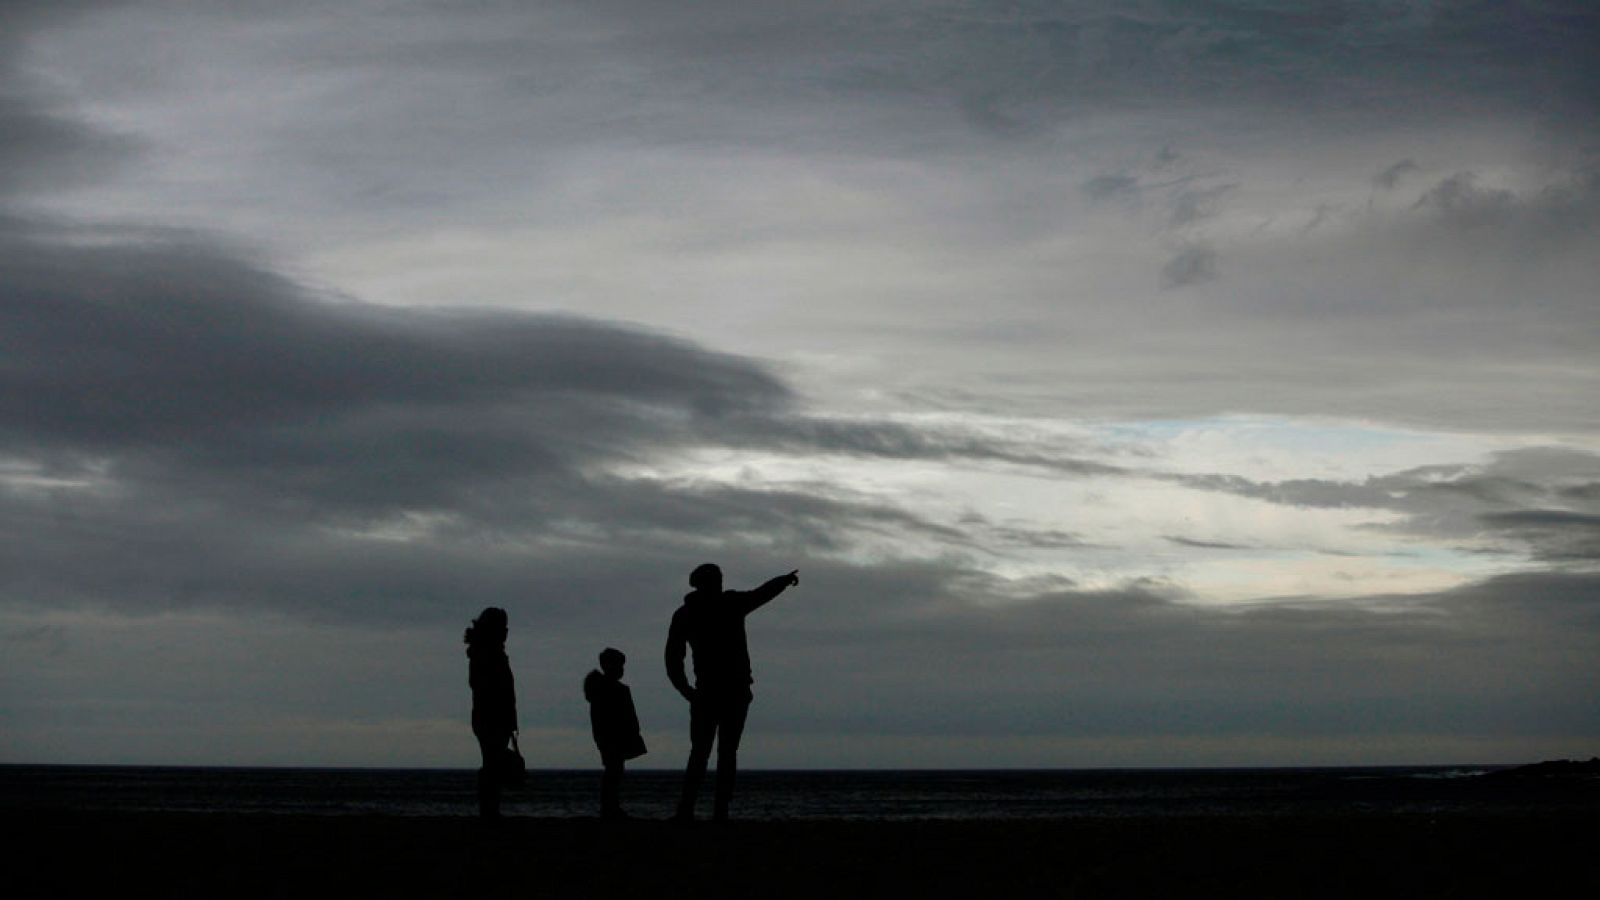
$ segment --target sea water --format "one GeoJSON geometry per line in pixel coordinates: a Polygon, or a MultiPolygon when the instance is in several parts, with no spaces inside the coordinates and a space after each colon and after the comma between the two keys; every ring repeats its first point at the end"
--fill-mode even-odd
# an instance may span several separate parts
{"type": "MultiPolygon", "coordinates": [[[[1034,819],[1198,815],[1279,815],[1332,813],[1490,813],[1597,809],[1600,787],[1591,781],[1542,783],[1489,777],[1496,767],[1448,767],[987,771],[740,771],[734,809],[737,819],[818,820],[1034,819]]],[[[201,812],[322,815],[469,816],[475,812],[475,771],[453,770],[44,766],[0,765],[0,811],[63,810],[94,812],[201,812]]],[[[599,770],[534,771],[524,788],[507,791],[501,808],[507,816],[588,817],[598,812],[599,770]]],[[[678,771],[629,771],[623,786],[624,803],[635,818],[667,818],[675,807],[682,780],[678,771]]],[[[702,803],[707,805],[713,776],[704,784],[702,803]]]]}

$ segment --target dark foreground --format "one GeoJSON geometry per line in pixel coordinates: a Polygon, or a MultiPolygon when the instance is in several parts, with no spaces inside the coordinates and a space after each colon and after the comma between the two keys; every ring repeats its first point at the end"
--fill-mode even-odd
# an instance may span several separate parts
{"type": "Polygon", "coordinates": [[[6,896],[321,897],[714,897],[806,898],[899,896],[924,897],[1483,897],[1600,896],[1600,867],[1594,859],[1600,812],[1427,816],[1377,814],[934,822],[747,822],[725,827],[635,821],[613,825],[582,819],[507,819],[492,828],[466,818],[315,817],[190,813],[32,813],[0,816],[8,834],[6,896]]]}

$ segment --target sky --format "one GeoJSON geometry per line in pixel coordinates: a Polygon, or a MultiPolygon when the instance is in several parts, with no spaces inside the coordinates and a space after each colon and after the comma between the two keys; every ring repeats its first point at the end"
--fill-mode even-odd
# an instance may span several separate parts
{"type": "Polygon", "coordinates": [[[757,684],[741,764],[759,768],[1092,767],[1502,763],[1600,754],[1600,55],[1600,10],[1586,2],[1132,0],[1071,2],[295,2],[6,3],[0,24],[0,762],[475,767],[461,630],[487,605],[507,609],[524,753],[536,768],[596,765],[580,683],[604,646],[621,648],[651,754],[635,765],[674,769],[687,755],[687,709],[665,680],[661,647],[692,567],[716,561],[736,588],[799,568],[801,583],[747,622],[757,684]]]}

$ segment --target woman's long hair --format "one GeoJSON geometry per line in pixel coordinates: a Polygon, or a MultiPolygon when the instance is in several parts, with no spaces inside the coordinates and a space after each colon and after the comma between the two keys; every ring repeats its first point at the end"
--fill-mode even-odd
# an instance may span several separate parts
{"type": "Polygon", "coordinates": [[[490,607],[483,610],[480,614],[465,631],[463,639],[469,656],[477,649],[489,647],[498,647],[503,645],[508,629],[508,618],[504,609],[490,607]]]}

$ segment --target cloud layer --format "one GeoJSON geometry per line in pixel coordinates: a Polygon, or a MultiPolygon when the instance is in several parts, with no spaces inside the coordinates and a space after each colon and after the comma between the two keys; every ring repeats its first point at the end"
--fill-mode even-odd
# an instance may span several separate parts
{"type": "Polygon", "coordinates": [[[626,2],[452,10],[429,4],[194,6],[153,2],[8,7],[0,22],[0,311],[0,759],[93,761],[81,747],[122,747],[127,761],[468,765],[459,628],[484,605],[509,608],[525,728],[549,765],[589,763],[576,682],[601,646],[623,646],[660,765],[678,756],[681,711],[651,662],[690,567],[714,558],[742,585],[800,566],[803,586],[751,623],[761,699],[750,750],[761,765],[1071,765],[1490,761],[1581,753],[1600,733],[1591,697],[1600,624],[1600,462],[1594,285],[1600,283],[1597,14],[1585,5],[1194,4],[715,4],[678,17],[626,2]]]}

